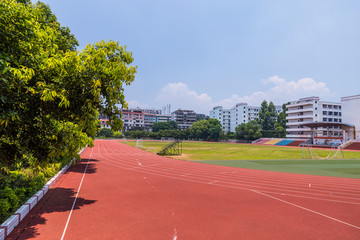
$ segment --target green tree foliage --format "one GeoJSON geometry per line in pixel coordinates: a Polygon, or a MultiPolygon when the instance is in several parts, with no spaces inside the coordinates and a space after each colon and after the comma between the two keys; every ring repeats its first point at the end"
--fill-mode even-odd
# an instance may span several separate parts
{"type": "Polygon", "coordinates": [[[48,6],[42,3],[33,4],[29,1],[18,2],[11,0],[1,0],[0,6],[0,164],[10,167],[21,162],[25,164],[43,164],[65,160],[69,160],[77,155],[77,150],[87,144],[92,144],[92,138],[97,132],[99,123],[98,119],[99,111],[103,112],[109,119],[112,128],[116,131],[122,129],[121,114],[117,106],[127,107],[124,95],[124,85],[129,85],[134,79],[137,67],[131,66],[133,59],[131,53],[114,41],[106,42],[102,41],[85,47],[81,52],[75,50],[77,41],[68,28],[60,26],[55,17],[48,6]]]}
{"type": "Polygon", "coordinates": [[[210,140],[218,140],[222,131],[221,124],[217,119],[211,119],[207,120],[201,120],[196,122],[191,126],[190,131],[192,138],[197,139],[210,140]]]}
{"type": "Polygon", "coordinates": [[[152,130],[154,132],[158,132],[162,130],[174,130],[178,129],[178,126],[176,122],[174,121],[171,121],[167,122],[161,122],[153,123],[152,130]]]}
{"type": "Polygon", "coordinates": [[[110,138],[114,136],[114,133],[111,129],[107,128],[102,128],[97,135],[97,136],[102,137],[110,138]]]}
{"type": "Polygon", "coordinates": [[[281,127],[285,130],[286,126],[286,121],[287,123],[286,116],[287,116],[286,112],[287,110],[286,105],[290,104],[289,102],[282,105],[282,110],[277,116],[275,126],[276,128],[281,127]]]}
{"type": "Polygon", "coordinates": [[[272,101],[268,105],[266,100],[264,100],[261,105],[260,111],[259,112],[259,116],[258,120],[263,130],[274,130],[275,128],[275,123],[277,114],[276,113],[276,108],[272,101]]]}
{"type": "Polygon", "coordinates": [[[277,126],[275,130],[275,135],[274,137],[282,138],[286,137],[286,132],[285,128],[284,128],[281,126],[277,126]]]}
{"type": "Polygon", "coordinates": [[[236,130],[236,135],[238,139],[253,140],[257,139],[262,137],[261,131],[261,127],[258,123],[258,122],[254,120],[247,123],[243,123],[236,127],[235,132],[236,130]]]}

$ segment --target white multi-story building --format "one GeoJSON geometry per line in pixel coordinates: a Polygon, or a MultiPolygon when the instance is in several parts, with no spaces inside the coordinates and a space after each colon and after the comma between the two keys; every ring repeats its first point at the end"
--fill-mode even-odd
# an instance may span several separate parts
{"type": "Polygon", "coordinates": [[[228,109],[223,109],[223,107],[221,106],[216,106],[210,112],[210,118],[215,119],[216,119],[220,122],[222,126],[222,130],[225,132],[229,132],[230,130],[230,110],[228,109]]]}
{"type": "Polygon", "coordinates": [[[183,110],[179,109],[171,113],[172,122],[173,121],[177,122],[178,126],[179,129],[182,130],[190,128],[192,125],[196,120],[196,113],[192,110],[183,110]]]}
{"type": "Polygon", "coordinates": [[[171,121],[171,114],[159,114],[155,115],[155,121],[156,123],[161,122],[167,122],[171,121]]]}
{"type": "Polygon", "coordinates": [[[337,123],[341,123],[342,121],[341,103],[330,102],[320,101],[320,97],[310,97],[306,98],[302,98],[297,101],[294,101],[287,105],[287,118],[287,127],[286,131],[287,133],[286,138],[310,138],[312,135],[311,129],[308,127],[302,126],[303,123],[320,122],[337,123]]]}
{"type": "Polygon", "coordinates": [[[360,110],[359,112],[360,106],[360,95],[356,95],[354,96],[342,97],[341,100],[343,116],[343,122],[345,123],[354,125],[355,129],[355,131],[351,134],[354,134],[354,136],[350,136],[349,135],[350,139],[355,139],[360,140],[360,110]]]}
{"type": "MultiPolygon", "coordinates": [[[[257,119],[259,115],[260,107],[254,106],[250,106],[249,107],[247,103],[237,103],[233,108],[229,109],[223,109],[222,106],[218,106],[213,108],[214,109],[210,111],[210,118],[214,118],[219,120],[221,122],[222,126],[224,132],[235,132],[236,127],[241,124],[243,123],[247,123],[249,122],[257,119]]],[[[276,113],[280,113],[282,110],[281,106],[276,106],[276,113]]]]}
{"type": "Polygon", "coordinates": [[[137,108],[135,109],[122,109],[122,113],[123,129],[125,131],[127,131],[131,129],[138,129],[150,131],[154,122],[155,122],[155,116],[162,113],[161,112],[160,110],[152,109],[143,109],[137,108]]]}

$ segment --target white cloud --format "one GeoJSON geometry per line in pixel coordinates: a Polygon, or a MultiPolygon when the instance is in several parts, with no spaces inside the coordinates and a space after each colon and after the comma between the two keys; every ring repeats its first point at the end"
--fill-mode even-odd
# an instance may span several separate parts
{"type": "Polygon", "coordinates": [[[222,105],[228,108],[240,102],[245,102],[251,105],[260,105],[263,100],[272,101],[276,104],[280,105],[286,102],[296,100],[300,98],[312,96],[318,96],[321,98],[333,96],[334,94],[327,88],[326,83],[322,82],[317,82],[311,78],[303,78],[296,81],[288,81],[276,75],[267,79],[261,80],[262,84],[267,85],[274,85],[268,89],[264,91],[258,91],[246,96],[241,97],[235,94],[230,97],[231,98],[224,99],[216,103],[218,105],[222,105]]]}
{"type": "Polygon", "coordinates": [[[136,100],[131,100],[126,102],[128,102],[129,109],[130,108],[152,108],[147,104],[143,104],[139,102],[136,100]]]}
{"type": "MultiPolygon", "coordinates": [[[[296,81],[288,81],[276,75],[260,81],[264,86],[271,85],[267,90],[261,91],[257,91],[249,95],[241,96],[237,94],[232,94],[231,97],[218,101],[214,101],[210,96],[205,93],[200,94],[195,91],[190,89],[186,84],[181,82],[175,83],[170,83],[163,87],[156,98],[151,104],[151,107],[162,106],[170,103],[172,107],[171,110],[173,111],[179,108],[194,110],[201,113],[209,114],[209,111],[215,106],[222,106],[225,108],[232,108],[236,103],[245,102],[251,105],[260,105],[263,100],[272,101],[277,105],[280,105],[286,102],[296,100],[300,98],[312,96],[318,96],[322,98],[330,97],[334,95],[328,88],[324,82],[318,82],[311,78],[303,78],[296,81]]],[[[148,105],[141,104],[134,100],[129,102],[129,107],[148,107],[148,105]]]]}
{"type": "Polygon", "coordinates": [[[188,109],[192,110],[193,109],[197,111],[206,113],[209,112],[210,107],[212,103],[211,97],[204,93],[200,94],[193,90],[190,90],[186,84],[181,82],[176,83],[171,83],[167,84],[164,88],[163,87],[155,100],[159,103],[163,105],[170,104],[172,105],[172,110],[175,110],[179,108],[184,109],[188,109]]]}

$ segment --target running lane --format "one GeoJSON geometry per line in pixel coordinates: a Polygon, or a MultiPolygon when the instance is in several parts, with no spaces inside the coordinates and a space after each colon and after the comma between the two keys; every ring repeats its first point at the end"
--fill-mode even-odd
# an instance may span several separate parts
{"type": "Polygon", "coordinates": [[[213,239],[360,239],[360,180],[273,172],[244,169],[180,161],[162,157],[128,146],[117,141],[95,140],[95,147],[86,149],[82,155],[82,161],[70,169],[38,204],[14,231],[8,239],[148,239],[152,240],[213,239]]]}

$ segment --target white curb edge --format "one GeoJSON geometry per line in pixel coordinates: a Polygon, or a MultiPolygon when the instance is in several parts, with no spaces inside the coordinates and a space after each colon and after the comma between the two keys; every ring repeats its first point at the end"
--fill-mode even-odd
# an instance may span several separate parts
{"type": "MultiPolygon", "coordinates": [[[[43,188],[36,193],[13,214],[4,222],[1,224],[0,229],[0,240],[4,240],[11,232],[29,212],[40,200],[57,181],[67,170],[73,163],[75,159],[76,158],[72,159],[70,163],[65,166],[54,176],[43,186],[43,188]]],[[[87,148],[87,144],[83,149],[79,151],[79,155],[87,148]]]]}

